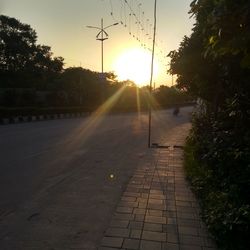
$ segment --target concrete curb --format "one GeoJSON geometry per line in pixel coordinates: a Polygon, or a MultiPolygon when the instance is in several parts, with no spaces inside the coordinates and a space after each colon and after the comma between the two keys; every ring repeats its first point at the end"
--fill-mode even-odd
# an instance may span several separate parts
{"type": "Polygon", "coordinates": [[[80,118],[90,116],[91,112],[86,112],[88,113],[74,113],[56,114],[39,115],[31,116],[19,116],[8,118],[0,118],[0,125],[16,124],[21,123],[34,122],[38,121],[53,120],[61,119],[80,118]]]}

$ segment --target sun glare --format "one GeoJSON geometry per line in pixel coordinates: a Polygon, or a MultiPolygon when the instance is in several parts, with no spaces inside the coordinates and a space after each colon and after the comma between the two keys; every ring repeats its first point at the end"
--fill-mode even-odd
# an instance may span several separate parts
{"type": "MultiPolygon", "coordinates": [[[[149,85],[150,78],[151,62],[151,55],[150,51],[146,51],[145,49],[139,48],[135,48],[133,49],[129,49],[120,54],[117,59],[114,63],[113,67],[116,75],[118,76],[118,80],[129,80],[127,79],[134,81],[138,86],[149,85]]],[[[156,60],[154,62],[154,76],[157,77],[158,71],[158,64],[156,60]]]]}

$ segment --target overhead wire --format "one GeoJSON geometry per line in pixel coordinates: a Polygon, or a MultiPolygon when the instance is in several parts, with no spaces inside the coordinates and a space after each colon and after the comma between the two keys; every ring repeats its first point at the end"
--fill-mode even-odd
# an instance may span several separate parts
{"type": "MultiPolygon", "coordinates": [[[[140,0],[108,0],[110,8],[110,14],[112,18],[115,22],[119,22],[126,30],[127,28],[128,33],[133,39],[139,43],[141,47],[151,52],[152,52],[151,45],[153,41],[153,34],[154,28],[152,23],[149,18],[145,15],[145,11],[143,9],[143,5],[140,0]],[[117,16],[117,12],[119,13],[117,16]]],[[[157,57],[160,62],[165,63],[166,59],[165,50],[162,45],[163,42],[157,38],[157,41],[155,41],[155,53],[157,57]]],[[[158,35],[156,32],[156,38],[158,35]]],[[[106,0],[101,0],[104,1],[106,0]]]]}

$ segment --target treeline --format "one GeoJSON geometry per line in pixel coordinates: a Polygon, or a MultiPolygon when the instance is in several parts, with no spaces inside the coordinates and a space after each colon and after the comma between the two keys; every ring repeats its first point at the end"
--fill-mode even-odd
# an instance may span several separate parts
{"type": "Polygon", "coordinates": [[[199,98],[199,110],[193,118],[193,128],[186,147],[186,167],[188,176],[201,202],[203,217],[221,249],[242,250],[250,249],[250,197],[249,193],[250,187],[250,74],[250,0],[229,1],[194,0],[191,4],[190,14],[195,17],[196,21],[191,36],[184,38],[178,50],[170,52],[171,62],[170,73],[178,75],[178,87],[187,89],[193,95],[199,98]]]}
{"type": "MultiPolygon", "coordinates": [[[[138,88],[133,82],[129,81],[119,82],[116,78],[115,74],[111,72],[103,74],[78,67],[73,67],[64,69],[64,59],[61,57],[54,57],[50,47],[37,44],[37,34],[29,25],[21,23],[17,19],[2,15],[0,17],[0,105],[3,114],[14,114],[20,111],[22,106],[24,113],[34,109],[29,108],[34,107],[42,108],[49,107],[64,108],[75,107],[84,111],[93,111],[114,95],[122,88],[122,92],[112,109],[115,111],[135,111],[139,105],[141,110],[147,109],[149,102],[149,87],[138,88]],[[11,108],[19,107],[13,111],[11,108]],[[29,107],[25,110],[24,111],[24,107],[29,107]],[[3,107],[9,107],[5,110],[3,107]]],[[[168,107],[177,103],[183,103],[188,102],[192,99],[185,92],[172,87],[162,86],[154,91],[155,102],[157,107],[168,107]]],[[[49,112],[54,109],[50,109],[49,112]]]]}

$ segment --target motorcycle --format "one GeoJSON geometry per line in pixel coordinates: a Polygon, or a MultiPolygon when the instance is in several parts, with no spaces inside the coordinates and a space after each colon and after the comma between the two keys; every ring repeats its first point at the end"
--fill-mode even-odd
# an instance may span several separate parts
{"type": "Polygon", "coordinates": [[[173,115],[176,116],[179,114],[180,110],[178,107],[175,107],[173,111],[173,115]]]}

